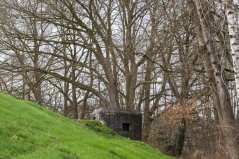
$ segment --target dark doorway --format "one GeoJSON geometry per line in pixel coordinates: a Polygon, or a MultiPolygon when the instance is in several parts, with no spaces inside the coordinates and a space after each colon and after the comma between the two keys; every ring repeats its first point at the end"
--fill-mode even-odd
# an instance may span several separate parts
{"type": "Polygon", "coordinates": [[[123,123],[122,126],[123,131],[130,131],[130,123],[123,123]]]}

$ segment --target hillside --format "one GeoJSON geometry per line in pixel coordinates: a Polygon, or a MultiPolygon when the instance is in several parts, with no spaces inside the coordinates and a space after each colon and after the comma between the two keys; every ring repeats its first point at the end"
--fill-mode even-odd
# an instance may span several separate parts
{"type": "Polygon", "coordinates": [[[132,141],[122,137],[105,135],[86,128],[85,126],[40,107],[32,102],[15,99],[15,98],[4,94],[0,94],[0,159],[8,159],[12,158],[21,159],[85,159],[167,159],[168,157],[140,142],[132,141]]]}

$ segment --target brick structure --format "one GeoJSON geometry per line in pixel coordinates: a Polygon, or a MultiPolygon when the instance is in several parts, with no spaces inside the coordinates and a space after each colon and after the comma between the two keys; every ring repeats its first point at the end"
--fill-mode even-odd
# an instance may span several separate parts
{"type": "Polygon", "coordinates": [[[142,132],[142,114],[139,112],[135,111],[131,111],[119,109],[116,109],[104,107],[102,108],[96,109],[92,114],[91,112],[90,118],[93,120],[99,120],[103,123],[105,124],[119,134],[125,137],[127,137],[134,140],[141,140],[142,132]]]}

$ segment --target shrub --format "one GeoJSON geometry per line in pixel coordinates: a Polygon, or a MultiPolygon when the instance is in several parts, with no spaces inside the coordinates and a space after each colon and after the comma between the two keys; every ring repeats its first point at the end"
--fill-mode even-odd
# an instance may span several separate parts
{"type": "Polygon", "coordinates": [[[95,132],[99,133],[104,136],[111,137],[109,136],[113,137],[117,135],[117,133],[105,125],[100,122],[101,121],[93,120],[79,120],[79,123],[84,126],[91,130],[95,131],[95,132]]]}

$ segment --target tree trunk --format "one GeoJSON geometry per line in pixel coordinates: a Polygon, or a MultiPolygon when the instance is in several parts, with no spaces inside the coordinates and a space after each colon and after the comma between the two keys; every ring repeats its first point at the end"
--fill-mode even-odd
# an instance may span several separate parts
{"type": "Polygon", "coordinates": [[[72,82],[73,80],[72,85],[72,111],[73,117],[74,119],[78,119],[78,110],[77,103],[76,90],[77,92],[76,86],[76,82],[75,84],[76,80],[76,76],[75,72],[76,70],[76,66],[75,61],[73,61],[72,66],[72,82]]]}
{"type": "Polygon", "coordinates": [[[41,105],[43,101],[42,100],[42,95],[41,84],[40,84],[35,87],[34,88],[33,92],[35,99],[39,105],[41,105]]]}
{"type": "MultiPolygon", "coordinates": [[[[150,105],[150,87],[151,83],[145,83],[144,86],[144,101],[145,99],[144,106],[144,112],[143,116],[144,114],[143,123],[143,141],[147,142],[148,137],[150,133],[151,118],[150,105]]],[[[148,60],[147,63],[146,73],[145,77],[145,81],[150,81],[151,79],[151,75],[153,68],[153,64],[152,62],[148,60]]]]}
{"type": "Polygon", "coordinates": [[[175,136],[175,143],[174,147],[173,154],[174,155],[178,157],[182,155],[183,151],[184,145],[186,134],[186,119],[182,118],[184,119],[181,119],[178,129],[175,136]]]}
{"type": "Polygon", "coordinates": [[[235,80],[236,86],[237,98],[239,101],[239,43],[237,27],[237,21],[235,15],[235,5],[233,2],[233,0],[223,0],[224,5],[225,4],[227,20],[228,22],[228,27],[230,42],[231,52],[233,63],[233,68],[235,72],[235,80]]]}
{"type": "Polygon", "coordinates": [[[23,80],[22,89],[22,99],[25,99],[26,93],[26,84],[24,76],[22,76],[22,82],[23,80]]]}
{"type": "Polygon", "coordinates": [[[131,110],[133,110],[134,109],[135,91],[137,79],[137,67],[135,63],[132,63],[131,66],[131,68],[129,72],[127,72],[126,79],[126,109],[131,110]]]}
{"type": "Polygon", "coordinates": [[[69,92],[69,83],[66,81],[64,81],[64,101],[63,112],[65,117],[69,116],[68,115],[68,101],[67,96],[69,92]]]}
{"type": "Polygon", "coordinates": [[[80,119],[84,119],[87,107],[87,100],[89,96],[89,93],[91,92],[87,91],[84,97],[83,102],[82,108],[80,114],[80,119]]]}
{"type": "Polygon", "coordinates": [[[236,136],[238,136],[235,125],[234,117],[230,100],[229,92],[227,87],[225,81],[222,70],[221,69],[221,64],[215,51],[215,47],[210,39],[212,37],[213,37],[205,22],[204,18],[202,16],[203,14],[201,6],[204,7],[203,3],[199,3],[201,2],[199,0],[195,0],[196,4],[196,7],[199,19],[199,24],[200,28],[197,31],[199,43],[199,45],[204,53],[203,54],[205,62],[204,64],[207,71],[209,77],[211,77],[212,87],[215,96],[217,100],[216,103],[216,110],[218,115],[219,121],[218,119],[219,128],[223,135],[229,157],[232,159],[238,159],[239,157],[239,148],[238,143],[239,145],[238,137],[236,136]]]}

